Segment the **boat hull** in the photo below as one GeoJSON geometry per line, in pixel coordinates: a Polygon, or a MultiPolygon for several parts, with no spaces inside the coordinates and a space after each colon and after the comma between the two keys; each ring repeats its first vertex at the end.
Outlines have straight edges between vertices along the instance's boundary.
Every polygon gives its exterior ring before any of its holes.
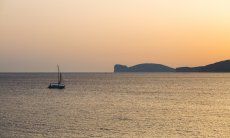
{"type": "Polygon", "coordinates": [[[64,89],[65,87],[65,85],[60,83],[49,83],[51,84],[47,87],[50,89],[64,89]]]}

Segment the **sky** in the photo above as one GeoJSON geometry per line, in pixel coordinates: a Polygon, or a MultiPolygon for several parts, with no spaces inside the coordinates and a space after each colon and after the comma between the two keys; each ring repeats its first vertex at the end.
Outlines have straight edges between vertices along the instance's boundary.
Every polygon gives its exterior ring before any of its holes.
{"type": "Polygon", "coordinates": [[[197,66],[212,63],[223,60],[230,59],[230,0],[0,0],[0,72],[51,72],[56,71],[56,65],[59,64],[64,72],[112,72],[114,64],[124,64],[130,66],[141,63],[159,63],[173,67],[186,66],[197,66]]]}

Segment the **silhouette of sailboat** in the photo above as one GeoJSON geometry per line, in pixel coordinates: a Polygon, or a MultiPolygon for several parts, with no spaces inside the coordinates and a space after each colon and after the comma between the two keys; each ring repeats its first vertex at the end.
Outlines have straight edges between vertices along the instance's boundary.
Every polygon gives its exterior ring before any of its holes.
{"type": "Polygon", "coordinates": [[[63,82],[62,73],[60,72],[59,65],[57,65],[58,71],[58,82],[56,83],[49,83],[51,84],[47,87],[50,89],[64,89],[65,87],[65,85],[61,82],[63,82]]]}

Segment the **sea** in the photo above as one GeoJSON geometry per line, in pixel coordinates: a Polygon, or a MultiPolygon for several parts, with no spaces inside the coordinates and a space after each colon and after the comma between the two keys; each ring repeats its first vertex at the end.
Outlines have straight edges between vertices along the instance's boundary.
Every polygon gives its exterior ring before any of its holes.
{"type": "Polygon", "coordinates": [[[34,137],[67,137],[85,138],[90,137],[132,138],[165,137],[218,137],[230,137],[230,73],[64,73],[63,76],[66,88],[62,90],[56,89],[47,89],[49,83],[57,81],[57,73],[0,73],[0,138],[15,137],[29,138],[34,137]]]}

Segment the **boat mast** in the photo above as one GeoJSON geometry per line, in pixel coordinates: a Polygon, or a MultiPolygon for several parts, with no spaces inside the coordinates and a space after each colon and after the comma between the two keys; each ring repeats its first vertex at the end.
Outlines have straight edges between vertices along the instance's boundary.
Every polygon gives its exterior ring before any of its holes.
{"type": "Polygon", "coordinates": [[[60,85],[60,72],[59,65],[57,65],[58,71],[58,82],[60,85]]]}
{"type": "Polygon", "coordinates": [[[60,73],[60,83],[62,83],[62,73],[60,73]]]}

